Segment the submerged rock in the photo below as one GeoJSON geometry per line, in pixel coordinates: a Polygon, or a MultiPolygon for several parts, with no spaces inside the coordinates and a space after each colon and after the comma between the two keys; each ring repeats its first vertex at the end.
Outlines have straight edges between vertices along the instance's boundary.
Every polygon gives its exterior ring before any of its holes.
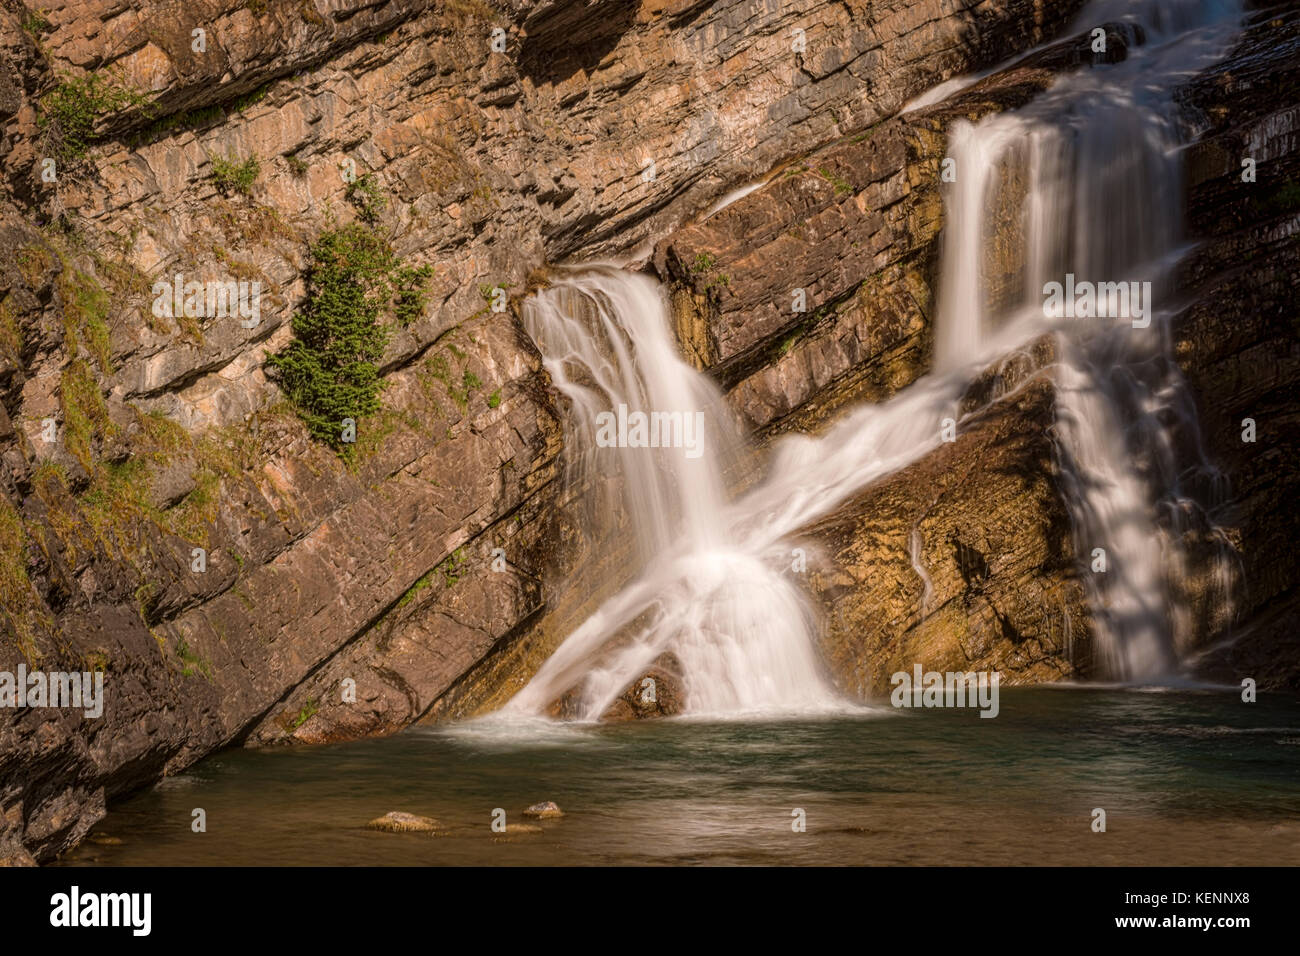
{"type": "Polygon", "coordinates": [[[393,811],[371,821],[366,826],[371,829],[394,833],[405,832],[423,832],[430,833],[437,832],[440,826],[436,820],[428,817],[420,816],[401,811],[393,811]]]}
{"type": "Polygon", "coordinates": [[[513,823],[509,823],[502,832],[495,835],[497,839],[502,839],[514,836],[522,836],[540,834],[544,832],[543,828],[535,824],[513,823]]]}
{"type": "Polygon", "coordinates": [[[545,801],[532,805],[523,811],[524,816],[536,819],[551,819],[565,816],[560,807],[553,801],[545,801]]]}

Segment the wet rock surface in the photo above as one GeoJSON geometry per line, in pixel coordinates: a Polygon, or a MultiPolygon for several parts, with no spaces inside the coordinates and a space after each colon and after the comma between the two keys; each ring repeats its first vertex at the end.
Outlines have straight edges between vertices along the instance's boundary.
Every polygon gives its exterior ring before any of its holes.
{"type": "Polygon", "coordinates": [[[601,721],[620,721],[672,716],[684,712],[686,700],[682,665],[673,654],[662,654],[643,675],[633,680],[601,716],[601,721]]]}
{"type": "Polygon", "coordinates": [[[1055,415],[1051,375],[1039,372],[1009,395],[964,421],[957,440],[873,485],[805,532],[811,550],[810,586],[822,604],[825,621],[823,651],[838,685],[853,696],[878,698],[890,693],[890,676],[920,663],[926,671],[998,671],[1004,683],[1034,683],[1087,675],[1091,669],[1090,618],[1075,559],[1068,512],[1054,480],[1054,451],[1049,434],[1055,415]]]}
{"type": "Polygon", "coordinates": [[[1182,97],[1188,109],[1206,127],[1201,139],[1188,151],[1187,168],[1190,225],[1202,244],[1182,265],[1188,300],[1174,327],[1176,358],[1195,394],[1204,448],[1219,471],[1198,477],[1193,490],[1232,537],[1242,583],[1234,592],[1234,618],[1215,644],[1205,649],[1195,663],[1202,676],[1235,684],[1249,676],[1262,687],[1295,688],[1300,680],[1296,623],[1300,610],[1294,542],[1300,534],[1300,470],[1294,450],[1300,446],[1300,424],[1295,411],[1296,386],[1300,378],[1300,339],[1294,291],[1300,265],[1300,13],[1282,3],[1261,3],[1233,56],[1189,85],[1182,97]],[[1246,177],[1245,160],[1253,160],[1253,177],[1246,177]]]}
{"type": "Polygon", "coordinates": [[[431,833],[436,832],[439,828],[438,822],[432,818],[416,815],[403,811],[391,811],[383,816],[370,821],[366,826],[370,829],[394,833],[406,833],[410,832],[431,833]]]}

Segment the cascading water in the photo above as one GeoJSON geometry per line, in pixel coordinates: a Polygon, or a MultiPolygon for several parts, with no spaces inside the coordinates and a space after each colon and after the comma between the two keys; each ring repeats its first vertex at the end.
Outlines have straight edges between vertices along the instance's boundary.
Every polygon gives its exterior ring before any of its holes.
{"type": "Polygon", "coordinates": [[[1087,9],[1086,23],[1122,22],[1141,40],[1121,64],[1070,74],[1021,111],[992,116],[975,126],[961,122],[951,131],[950,150],[960,175],[946,202],[953,214],[945,238],[936,349],[939,368],[955,368],[995,346],[1043,327],[1045,287],[1052,282],[1124,283],[1146,295],[1143,316],[1130,306],[1125,314],[1049,322],[1056,333],[1059,449],[1078,553],[1085,557],[1104,673],[1126,681],[1171,675],[1177,662],[1174,609],[1168,595],[1168,576],[1178,568],[1177,540],[1196,505],[1180,488],[1178,438],[1196,430],[1179,372],[1170,357],[1168,333],[1170,274],[1179,250],[1181,198],[1180,147],[1185,140],[1172,90],[1226,53],[1240,18],[1240,4],[1226,0],[1167,0],[1142,4],[1101,2],[1087,9]],[[1018,254],[1024,273],[1020,287],[994,304],[983,270],[984,238],[996,209],[1000,174],[1023,170],[1026,184],[1018,254]]]}
{"type": "Polygon", "coordinates": [[[667,302],[660,285],[647,277],[610,268],[592,268],[565,275],[526,303],[524,319],[558,388],[571,399],[572,481],[611,476],[626,483],[621,503],[630,512],[645,572],[584,621],[505,708],[510,713],[541,713],[564,692],[578,688],[578,719],[594,719],[661,654],[673,653],[684,670],[687,711],[695,714],[808,713],[846,708],[825,679],[814,645],[815,619],[792,573],[791,549],[782,541],[871,481],[901,468],[940,444],[937,421],[954,416],[965,382],[958,376],[931,376],[884,406],[855,409],[821,439],[793,435],[780,443],[763,484],[729,503],[722,478],[742,440],[714,385],[676,355],[667,302]],[[621,405],[635,411],[704,413],[702,454],[692,460],[681,447],[599,447],[600,416],[621,405]]]}
{"type": "Polygon", "coordinates": [[[1124,21],[1144,40],[1123,63],[1072,73],[1021,111],[954,127],[949,140],[959,179],[945,199],[946,211],[934,371],[882,405],[856,408],[820,438],[792,435],[778,443],[762,484],[730,501],[724,477],[743,441],[714,386],[678,357],[664,293],[650,278],[610,268],[583,269],[564,275],[525,304],[525,321],[558,388],[571,400],[570,481],[618,481],[644,572],[579,626],[507,706],[510,713],[541,714],[560,695],[576,689],[579,719],[594,719],[661,654],[672,653],[683,667],[688,713],[803,713],[842,706],[821,671],[815,648],[815,620],[791,573],[787,537],[878,478],[898,470],[938,446],[942,418],[959,418],[958,403],[971,377],[998,356],[1050,331],[1058,338],[1058,427],[1062,466],[1080,554],[1104,548],[1107,572],[1087,575],[1108,676],[1135,680],[1169,673],[1177,662],[1164,581],[1179,528],[1175,518],[1191,506],[1179,490],[1177,435],[1189,406],[1169,354],[1163,293],[1178,249],[1180,196],[1177,149],[1182,139],[1170,90],[1226,53],[1240,10],[1230,0],[1173,0],[1136,4],[1104,1],[1090,5],[1080,24],[1124,21]],[[1158,304],[1139,328],[1127,316],[1066,322],[1046,317],[1042,289],[1069,273],[1096,282],[1148,282],[1158,304]],[[985,241],[1009,169],[1023,172],[1019,282],[992,290],[984,267],[985,241]],[[620,406],[630,414],[657,412],[703,422],[695,457],[685,447],[602,447],[596,436],[620,406]]]}
{"type": "Polygon", "coordinates": [[[695,712],[730,713],[770,709],[803,711],[823,705],[829,698],[812,640],[813,620],[795,584],[737,541],[728,513],[723,471],[741,440],[714,385],[678,357],[662,289],[648,277],[597,267],[564,278],[525,305],[525,324],[541,350],[555,385],[571,400],[571,481],[612,479],[622,482],[621,504],[629,514],[639,557],[647,569],[640,579],[600,607],[567,640],[509,706],[510,711],[536,712],[577,684],[579,719],[597,718],[626,685],[663,653],[673,653],[686,673],[686,708],[695,712]],[[683,423],[651,446],[649,434],[611,447],[596,441],[608,420],[601,417],[622,407],[625,419],[655,414],[683,423]],[[701,426],[691,433],[686,424],[698,420],[701,426]]]}

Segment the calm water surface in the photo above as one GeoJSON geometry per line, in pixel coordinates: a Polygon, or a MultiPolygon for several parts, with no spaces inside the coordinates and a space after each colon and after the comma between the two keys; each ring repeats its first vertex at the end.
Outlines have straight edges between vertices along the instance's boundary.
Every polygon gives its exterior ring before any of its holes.
{"type": "Polygon", "coordinates": [[[1268,694],[1248,705],[1232,690],[1003,689],[999,717],[981,720],[974,710],[886,710],[817,720],[706,722],[675,720],[620,725],[513,728],[487,723],[415,728],[391,738],[325,746],[224,752],[115,805],[92,838],[59,860],[62,865],[828,864],[1300,864],[1300,699],[1268,694]],[[542,823],[543,833],[503,837],[489,829],[493,808],[505,808],[509,822],[524,822],[522,808],[548,798],[560,804],[567,816],[542,823]],[[434,817],[447,829],[443,836],[368,831],[364,823],[393,809],[434,817]],[[191,832],[191,810],[207,812],[207,833],[191,832]],[[1106,810],[1106,833],[1091,832],[1092,810],[1106,810]],[[806,833],[791,830],[796,807],[806,812],[806,833]]]}

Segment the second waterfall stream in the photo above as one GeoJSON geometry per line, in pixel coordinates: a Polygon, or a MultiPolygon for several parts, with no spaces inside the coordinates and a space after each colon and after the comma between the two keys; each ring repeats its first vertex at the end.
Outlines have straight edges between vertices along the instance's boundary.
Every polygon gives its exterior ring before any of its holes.
{"type": "Polygon", "coordinates": [[[556,386],[568,398],[568,481],[613,483],[641,572],[576,628],[504,709],[513,714],[542,714],[562,694],[572,693],[578,720],[594,720],[661,655],[670,652],[681,666],[687,714],[719,716],[815,713],[852,706],[835,692],[818,656],[815,615],[792,568],[790,536],[871,483],[937,448],[944,418],[960,420],[959,401],[969,382],[990,363],[1046,333],[1055,336],[1060,476],[1081,560],[1104,548],[1107,574],[1086,574],[1103,677],[1154,681],[1177,673],[1179,609],[1171,605],[1168,580],[1179,571],[1179,525],[1197,507],[1181,486],[1186,472],[1175,438],[1195,433],[1195,420],[1169,349],[1170,274],[1181,244],[1179,147],[1191,133],[1180,122],[1171,90],[1228,52],[1241,10],[1232,0],[1168,0],[1137,3],[1101,1],[1086,7],[1075,28],[1125,23],[1136,41],[1124,62],[1070,73],[1024,109],[952,127],[948,145],[958,178],[948,187],[935,324],[935,369],[884,404],[855,407],[820,436],[789,435],[774,444],[759,484],[733,497],[727,485],[745,459],[745,440],[714,383],[679,357],[666,294],[654,279],[609,266],[567,270],[524,304],[524,321],[556,386]],[[1017,292],[994,299],[981,269],[999,177],[1017,170],[1027,184],[1016,237],[1024,273],[1017,292]],[[1140,316],[1068,319],[1044,306],[1044,288],[1077,281],[1133,284],[1149,291],[1140,316]],[[660,421],[637,440],[626,440],[654,412],[660,421]]]}

